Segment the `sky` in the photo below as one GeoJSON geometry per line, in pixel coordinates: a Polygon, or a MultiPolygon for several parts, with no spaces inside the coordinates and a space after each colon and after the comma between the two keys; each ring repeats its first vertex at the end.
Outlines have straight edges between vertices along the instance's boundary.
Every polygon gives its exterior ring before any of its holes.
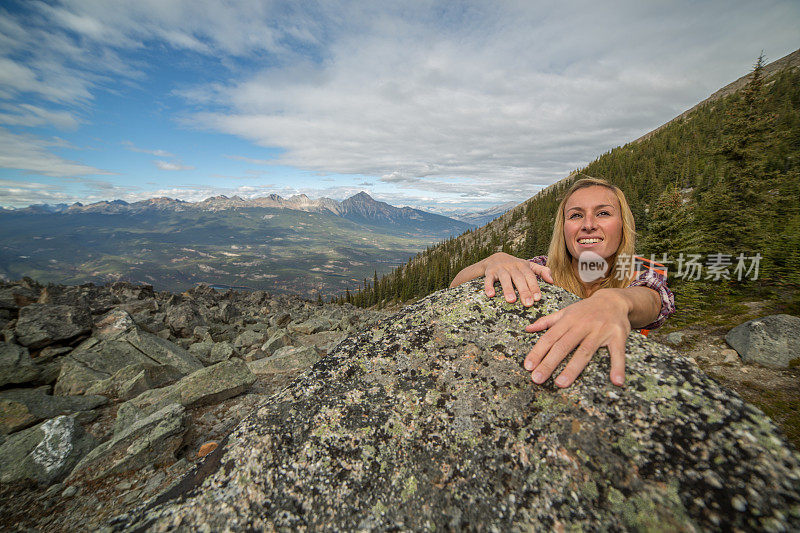
{"type": "Polygon", "coordinates": [[[196,202],[218,194],[248,198],[270,194],[324,196],[341,200],[363,190],[382,201],[434,210],[476,210],[511,201],[522,201],[613,148],[639,138],[748,72],[762,51],[768,63],[800,48],[800,3],[796,0],[645,1],[582,2],[518,1],[297,2],[293,1],[129,0],[3,1],[0,5],[0,207],[123,199],[129,202],[163,196],[196,202]]]}

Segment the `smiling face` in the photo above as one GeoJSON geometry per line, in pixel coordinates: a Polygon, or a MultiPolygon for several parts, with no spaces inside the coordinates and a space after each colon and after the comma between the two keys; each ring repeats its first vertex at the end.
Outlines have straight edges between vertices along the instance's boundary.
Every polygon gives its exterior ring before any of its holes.
{"type": "Polygon", "coordinates": [[[595,185],[576,190],[568,199],[564,208],[564,236],[566,245],[572,257],[572,261],[576,262],[583,252],[593,252],[606,260],[617,252],[621,242],[623,226],[621,209],[619,201],[613,191],[606,187],[595,185]]]}

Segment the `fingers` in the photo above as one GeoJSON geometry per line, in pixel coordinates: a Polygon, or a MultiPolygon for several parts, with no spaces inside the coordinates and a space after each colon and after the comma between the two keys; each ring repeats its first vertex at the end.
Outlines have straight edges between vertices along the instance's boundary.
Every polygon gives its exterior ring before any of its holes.
{"type": "Polygon", "coordinates": [[[516,294],[514,290],[514,284],[510,275],[507,271],[501,271],[498,275],[504,295],[506,302],[513,303],[516,299],[516,294]]]}
{"type": "Polygon", "coordinates": [[[488,297],[494,297],[495,295],[494,284],[497,278],[492,274],[487,272],[486,274],[484,287],[485,293],[488,297]]]}
{"type": "Polygon", "coordinates": [[[541,276],[546,282],[553,284],[555,283],[553,279],[551,269],[548,267],[539,265],[535,263],[529,262],[530,269],[537,275],[541,276]]]}
{"type": "Polygon", "coordinates": [[[608,344],[608,348],[610,355],[611,362],[610,377],[611,381],[614,385],[621,386],[624,384],[625,376],[625,338],[620,339],[616,339],[608,344]]]}
{"type": "MultiPolygon", "coordinates": [[[[541,336],[529,353],[528,353],[524,362],[524,368],[529,371],[533,371],[540,363],[545,356],[550,352],[554,345],[562,336],[563,332],[552,329],[541,336]]],[[[532,326],[536,326],[540,329],[544,329],[549,328],[559,320],[554,316],[562,312],[558,312],[541,318],[532,324],[526,327],[526,330],[532,326]]]]}
{"type": "MultiPolygon", "coordinates": [[[[551,375],[565,357],[571,352],[574,346],[563,337],[555,342],[545,356],[539,363],[535,365],[532,374],[532,378],[535,383],[540,384],[544,383],[551,375]]],[[[537,358],[536,354],[532,359],[537,358]]]]}
{"type": "Polygon", "coordinates": [[[534,301],[539,301],[541,298],[541,294],[536,276],[534,272],[528,269],[523,269],[520,276],[525,280],[520,291],[520,296],[525,306],[529,306],[533,305],[534,301]]]}
{"type": "Polygon", "coordinates": [[[563,315],[563,310],[556,311],[557,312],[541,317],[532,323],[527,325],[525,328],[525,331],[530,332],[534,332],[543,330],[548,329],[554,325],[560,320],[563,315]]]}
{"type": "Polygon", "coordinates": [[[559,387],[567,387],[572,384],[575,380],[585,368],[600,346],[596,339],[590,338],[586,338],[575,351],[572,357],[564,369],[555,380],[555,384],[559,387]]]}

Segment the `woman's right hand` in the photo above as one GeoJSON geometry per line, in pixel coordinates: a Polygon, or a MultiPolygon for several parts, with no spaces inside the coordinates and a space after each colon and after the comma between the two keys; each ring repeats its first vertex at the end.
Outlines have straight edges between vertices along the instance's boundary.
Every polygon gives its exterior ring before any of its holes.
{"type": "Polygon", "coordinates": [[[509,255],[505,253],[499,252],[460,271],[449,286],[454,287],[468,281],[485,275],[485,293],[490,297],[495,297],[494,282],[500,281],[506,301],[513,303],[516,299],[514,288],[516,287],[525,306],[530,306],[541,298],[541,294],[537,280],[536,275],[540,275],[547,282],[554,284],[550,269],[544,266],[509,255]]]}
{"type": "Polygon", "coordinates": [[[549,268],[502,252],[498,252],[483,260],[485,277],[485,292],[490,298],[495,296],[494,282],[499,281],[506,301],[510,303],[516,302],[515,286],[525,307],[530,306],[536,301],[541,300],[541,293],[537,279],[538,274],[547,282],[554,283],[549,268]]]}

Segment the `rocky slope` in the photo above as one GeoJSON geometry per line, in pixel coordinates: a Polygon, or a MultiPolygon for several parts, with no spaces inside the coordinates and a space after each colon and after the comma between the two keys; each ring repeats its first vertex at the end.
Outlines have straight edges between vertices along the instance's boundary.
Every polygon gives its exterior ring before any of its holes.
{"type": "Polygon", "coordinates": [[[353,335],[285,389],[265,401],[228,436],[224,443],[168,492],[113,520],[114,529],[197,530],[352,529],[597,530],[794,530],[800,527],[800,458],[765,415],[713,381],[681,354],[632,332],[628,340],[627,383],[623,389],[609,385],[607,357],[596,356],[575,385],[565,390],[534,386],[520,363],[536,336],[521,333],[527,322],[572,302],[571,295],[546,285],[542,302],[529,310],[484,296],[480,280],[454,289],[439,291],[369,330],[353,335]]]}
{"type": "Polygon", "coordinates": [[[188,468],[215,447],[257,403],[288,384],[348,334],[368,329],[383,315],[346,306],[315,305],[295,297],[274,297],[264,292],[219,292],[204,286],[179,294],[154,292],[151,287],[116,283],[104,287],[40,285],[28,279],[15,283],[0,283],[0,502],[0,529],[34,528],[52,530],[93,529],[136,504],[163,491],[188,468]]]}

